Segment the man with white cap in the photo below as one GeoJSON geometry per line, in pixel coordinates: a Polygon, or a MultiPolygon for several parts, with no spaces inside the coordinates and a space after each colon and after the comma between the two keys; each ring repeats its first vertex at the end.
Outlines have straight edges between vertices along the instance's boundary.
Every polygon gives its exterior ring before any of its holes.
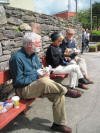
{"type": "Polygon", "coordinates": [[[9,63],[11,75],[13,79],[13,85],[15,89],[17,96],[18,94],[21,98],[28,99],[38,97],[47,97],[53,104],[52,108],[53,110],[53,116],[54,120],[53,124],[51,128],[52,130],[67,133],[72,133],[72,132],[71,128],[67,127],[66,124],[65,101],[65,96],[75,96],[73,92],[70,91],[72,90],[67,90],[67,88],[58,83],[57,83],[49,78],[44,72],[43,77],[39,78],[39,75],[37,71],[40,67],[41,69],[41,65],[39,61],[38,57],[35,52],[36,48],[36,46],[40,46],[41,42],[41,36],[38,35],[38,34],[31,32],[25,34],[23,40],[23,47],[12,55],[9,63]]]}

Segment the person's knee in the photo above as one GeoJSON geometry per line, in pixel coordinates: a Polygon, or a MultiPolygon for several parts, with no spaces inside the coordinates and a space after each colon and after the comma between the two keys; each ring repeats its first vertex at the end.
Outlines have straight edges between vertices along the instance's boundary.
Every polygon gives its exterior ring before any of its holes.
{"type": "Polygon", "coordinates": [[[75,72],[77,72],[79,70],[79,66],[76,64],[74,64],[73,67],[72,71],[75,72]]]}
{"type": "Polygon", "coordinates": [[[55,94],[52,94],[48,96],[49,101],[54,102],[54,105],[60,102],[64,103],[65,101],[65,95],[61,95],[57,94],[53,95],[55,94]]]}
{"type": "Polygon", "coordinates": [[[48,84],[46,83],[51,82],[51,79],[47,77],[42,77],[44,78],[40,78],[39,81],[40,82],[44,84],[48,84]]]}

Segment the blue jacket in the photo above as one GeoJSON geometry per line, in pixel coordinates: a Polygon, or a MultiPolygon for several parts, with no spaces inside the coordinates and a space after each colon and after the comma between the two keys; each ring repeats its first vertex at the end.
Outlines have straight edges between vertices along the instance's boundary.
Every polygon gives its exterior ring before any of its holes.
{"type": "Polygon", "coordinates": [[[12,55],[10,61],[9,60],[10,72],[11,76],[13,80],[13,86],[16,88],[24,87],[28,85],[39,78],[38,77],[37,69],[41,68],[41,65],[37,56],[35,53],[30,56],[27,54],[26,53],[23,48],[21,49],[12,55]]]}

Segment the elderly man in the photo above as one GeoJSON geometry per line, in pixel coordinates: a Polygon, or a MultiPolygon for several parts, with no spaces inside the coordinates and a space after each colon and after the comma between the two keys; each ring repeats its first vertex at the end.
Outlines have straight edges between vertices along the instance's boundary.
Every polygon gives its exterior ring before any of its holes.
{"type": "MultiPolygon", "coordinates": [[[[93,83],[89,78],[87,71],[87,67],[86,64],[85,59],[79,56],[78,55],[80,51],[77,49],[77,45],[75,39],[73,37],[75,33],[74,29],[73,29],[70,28],[66,30],[66,36],[61,45],[60,46],[62,50],[63,54],[64,53],[66,57],[66,59],[67,57],[70,62],[71,63],[75,63],[76,65],[76,62],[79,66],[82,73],[84,77],[85,84],[92,84],[93,83]]],[[[79,81],[79,87],[84,89],[84,87],[79,81]]]]}
{"type": "Polygon", "coordinates": [[[61,84],[57,83],[49,78],[46,72],[45,74],[44,72],[43,77],[39,78],[39,75],[37,71],[40,67],[41,69],[41,65],[37,56],[35,52],[36,50],[36,46],[40,45],[41,41],[41,37],[38,34],[31,32],[24,34],[23,43],[23,47],[12,55],[9,63],[10,65],[10,70],[13,80],[13,85],[16,91],[17,95],[19,95],[21,98],[28,99],[35,97],[47,97],[53,104],[52,109],[53,107],[53,114],[54,122],[51,128],[53,130],[66,133],[72,133],[71,128],[67,127],[66,125],[66,121],[65,104],[65,96],[78,97],[76,92],[74,91],[76,90],[68,90],[63,86],[61,84]]]}

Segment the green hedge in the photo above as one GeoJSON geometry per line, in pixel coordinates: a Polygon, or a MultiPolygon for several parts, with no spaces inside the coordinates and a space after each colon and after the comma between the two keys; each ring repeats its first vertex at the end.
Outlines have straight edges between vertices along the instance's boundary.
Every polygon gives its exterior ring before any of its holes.
{"type": "Polygon", "coordinates": [[[89,46],[89,52],[96,52],[97,50],[97,46],[95,45],[91,46],[89,46]]]}
{"type": "Polygon", "coordinates": [[[95,46],[100,46],[100,42],[95,44],[97,45],[95,46]]]}
{"type": "Polygon", "coordinates": [[[93,30],[92,33],[92,35],[100,36],[100,29],[99,31],[95,30],[93,30]]]}
{"type": "Polygon", "coordinates": [[[100,43],[98,43],[96,44],[97,48],[97,51],[100,51],[100,43]]]}

